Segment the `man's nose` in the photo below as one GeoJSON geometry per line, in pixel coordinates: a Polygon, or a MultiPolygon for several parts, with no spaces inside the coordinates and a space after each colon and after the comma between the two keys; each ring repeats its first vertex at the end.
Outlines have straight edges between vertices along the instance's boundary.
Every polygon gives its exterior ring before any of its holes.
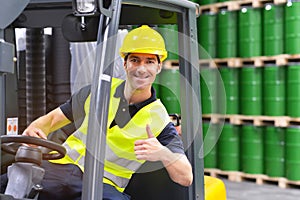
{"type": "Polygon", "coordinates": [[[142,64],[137,67],[137,71],[141,72],[145,72],[146,70],[146,68],[144,64],[142,64]]]}

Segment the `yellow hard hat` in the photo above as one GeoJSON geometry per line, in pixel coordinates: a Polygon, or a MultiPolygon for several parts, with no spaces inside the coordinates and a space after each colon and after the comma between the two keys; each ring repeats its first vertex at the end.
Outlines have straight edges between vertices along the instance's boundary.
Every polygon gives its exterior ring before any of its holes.
{"type": "Polygon", "coordinates": [[[119,51],[122,58],[123,58],[129,53],[142,53],[155,54],[159,56],[161,61],[164,61],[167,57],[167,52],[165,46],[164,40],[163,38],[158,32],[146,25],[142,25],[141,27],[134,29],[127,34],[124,39],[123,44],[119,51]]]}

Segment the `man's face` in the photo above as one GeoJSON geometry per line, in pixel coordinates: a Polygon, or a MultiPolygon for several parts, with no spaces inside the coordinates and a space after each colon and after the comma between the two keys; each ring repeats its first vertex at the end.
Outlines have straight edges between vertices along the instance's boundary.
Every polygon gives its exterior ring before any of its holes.
{"type": "Polygon", "coordinates": [[[146,88],[151,86],[151,85],[154,81],[156,77],[156,75],[161,69],[161,65],[158,61],[157,56],[153,54],[134,53],[130,53],[128,57],[124,64],[127,75],[127,80],[133,89],[146,89],[146,88]]]}

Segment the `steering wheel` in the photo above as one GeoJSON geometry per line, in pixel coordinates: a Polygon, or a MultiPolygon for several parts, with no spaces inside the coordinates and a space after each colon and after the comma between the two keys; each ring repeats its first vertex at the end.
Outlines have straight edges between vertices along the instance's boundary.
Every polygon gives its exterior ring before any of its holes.
{"type": "Polygon", "coordinates": [[[48,148],[50,150],[58,152],[56,153],[43,153],[42,155],[42,159],[45,160],[52,160],[59,159],[64,157],[66,153],[66,149],[61,145],[51,141],[35,137],[20,135],[2,135],[1,138],[1,148],[6,152],[11,154],[16,155],[19,146],[13,145],[9,145],[8,143],[22,144],[22,143],[35,145],[48,148]]]}

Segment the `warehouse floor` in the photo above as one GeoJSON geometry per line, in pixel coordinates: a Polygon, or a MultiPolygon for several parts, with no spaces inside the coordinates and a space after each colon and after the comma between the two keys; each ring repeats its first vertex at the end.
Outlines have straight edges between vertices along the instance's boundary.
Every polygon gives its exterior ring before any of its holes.
{"type": "Polygon", "coordinates": [[[230,181],[227,179],[221,179],[224,181],[226,188],[227,196],[227,200],[299,200],[300,198],[300,188],[281,188],[276,185],[267,184],[261,185],[251,182],[234,182],[230,181]]]}

